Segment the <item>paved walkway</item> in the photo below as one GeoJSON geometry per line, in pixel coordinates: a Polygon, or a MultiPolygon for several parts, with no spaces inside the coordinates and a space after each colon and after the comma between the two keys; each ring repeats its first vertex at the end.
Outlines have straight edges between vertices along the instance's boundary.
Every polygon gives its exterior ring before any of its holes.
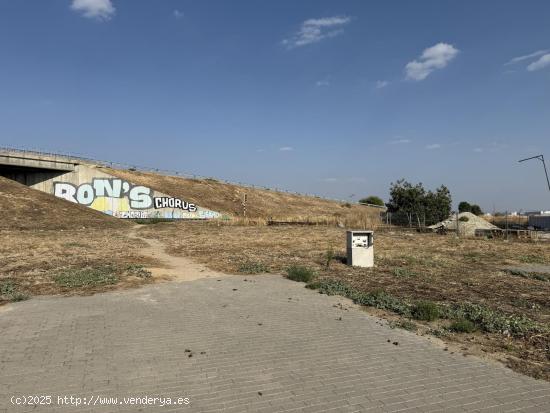
{"type": "Polygon", "coordinates": [[[354,307],[342,298],[324,296],[304,288],[302,284],[269,275],[246,277],[239,276],[157,284],[129,291],[68,298],[37,298],[0,309],[0,411],[67,412],[155,411],[214,412],[305,412],[476,411],[550,411],[550,384],[519,375],[503,367],[444,351],[423,338],[403,330],[388,328],[386,324],[354,307]],[[10,396],[34,395],[53,395],[51,406],[17,407],[10,404],[10,396]],[[176,406],[126,405],[122,397],[170,397],[173,402],[188,403],[176,406]],[[118,397],[115,406],[89,406],[59,405],[57,396],[72,396],[88,403],[105,402],[105,397],[118,397]]]}

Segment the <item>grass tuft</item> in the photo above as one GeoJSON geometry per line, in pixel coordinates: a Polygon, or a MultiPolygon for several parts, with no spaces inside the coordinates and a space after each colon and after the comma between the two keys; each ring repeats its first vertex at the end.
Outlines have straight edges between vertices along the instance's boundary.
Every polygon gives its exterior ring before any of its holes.
{"type": "Polygon", "coordinates": [[[426,321],[431,322],[429,321],[434,321],[439,318],[440,314],[439,313],[439,309],[436,303],[429,301],[418,301],[413,307],[411,312],[413,317],[418,320],[426,321]]]}
{"type": "Polygon", "coordinates": [[[476,331],[477,329],[476,325],[471,321],[466,319],[460,319],[453,321],[449,327],[449,330],[454,332],[461,333],[472,333],[476,331]]]}
{"type": "Polygon", "coordinates": [[[287,278],[294,281],[301,282],[309,283],[315,276],[315,272],[311,269],[305,266],[293,265],[287,269],[287,278]]]}

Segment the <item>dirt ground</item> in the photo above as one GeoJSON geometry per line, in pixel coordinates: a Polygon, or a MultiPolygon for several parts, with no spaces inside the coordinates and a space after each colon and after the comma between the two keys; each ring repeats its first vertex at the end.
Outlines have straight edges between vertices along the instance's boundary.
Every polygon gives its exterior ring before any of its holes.
{"type": "MultiPolygon", "coordinates": [[[[549,243],[506,242],[502,240],[458,239],[452,235],[423,234],[399,232],[378,232],[375,237],[375,269],[353,268],[345,265],[345,230],[337,227],[315,226],[300,227],[234,226],[212,223],[180,222],[143,226],[139,231],[143,236],[157,238],[167,245],[169,253],[191,257],[217,271],[233,273],[244,273],[251,267],[263,268],[273,273],[283,273],[292,264],[307,266],[314,269],[320,279],[327,278],[341,280],[362,291],[382,290],[405,300],[428,300],[440,303],[473,303],[482,305],[506,314],[522,315],[544,326],[550,326],[550,282],[539,279],[514,275],[504,270],[509,266],[523,266],[535,264],[550,264],[550,247],[549,243]],[[333,256],[327,269],[327,255],[333,256]]],[[[491,333],[449,333],[444,330],[445,322],[438,321],[430,323],[415,322],[419,333],[440,332],[443,339],[461,351],[473,353],[499,360],[516,370],[536,377],[550,380],[550,337],[549,333],[535,334],[520,338],[491,333]]],[[[397,321],[396,315],[387,313],[387,318],[397,321]]]]}
{"type": "MultiPolygon", "coordinates": [[[[141,254],[139,249],[145,246],[138,240],[128,238],[128,229],[82,229],[76,230],[4,231],[0,231],[0,284],[13,286],[17,292],[27,296],[50,294],[89,294],[110,289],[141,285],[153,280],[143,277],[137,277],[123,271],[128,267],[153,266],[157,263],[152,259],[141,254]],[[67,288],[55,282],[55,277],[66,271],[101,268],[109,266],[117,269],[118,282],[114,284],[90,285],[73,288],[67,288]]],[[[7,302],[8,298],[4,295],[0,295],[0,304],[7,302]]]]}

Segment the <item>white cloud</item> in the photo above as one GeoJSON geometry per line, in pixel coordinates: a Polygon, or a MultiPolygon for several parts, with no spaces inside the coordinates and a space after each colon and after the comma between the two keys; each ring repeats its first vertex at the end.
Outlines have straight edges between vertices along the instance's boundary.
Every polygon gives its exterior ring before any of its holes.
{"type": "Polygon", "coordinates": [[[331,178],[326,178],[322,180],[325,182],[330,183],[334,183],[340,181],[336,178],[329,177],[331,178]]]}
{"type": "Polygon", "coordinates": [[[530,54],[517,57],[516,57],[505,63],[505,65],[509,65],[517,63],[522,61],[531,59],[545,54],[549,52],[550,50],[539,50],[530,54]]]}
{"type": "Polygon", "coordinates": [[[181,11],[177,9],[175,9],[173,13],[173,15],[176,19],[180,19],[184,17],[184,13],[181,11]]]}
{"type": "Polygon", "coordinates": [[[527,70],[530,71],[534,71],[542,69],[548,66],[550,66],[550,53],[548,53],[539,58],[537,61],[533,62],[527,66],[527,70]]]}
{"type": "Polygon", "coordinates": [[[456,57],[459,52],[454,46],[446,43],[439,43],[424,50],[421,56],[416,60],[407,63],[405,70],[407,79],[410,79],[418,81],[423,80],[435,70],[444,68],[456,57]]]}
{"type": "Polygon", "coordinates": [[[284,39],[282,43],[290,49],[307,45],[318,42],[326,38],[331,38],[343,33],[342,27],[350,22],[352,18],[345,16],[335,16],[316,19],[308,19],[302,23],[299,30],[290,38],[284,39]]]}
{"type": "Polygon", "coordinates": [[[389,82],[385,80],[378,80],[376,83],[376,88],[379,89],[383,88],[389,85],[389,82]]]}
{"type": "Polygon", "coordinates": [[[316,86],[319,87],[326,87],[330,86],[330,81],[327,79],[323,80],[320,80],[316,82],[316,86]]]}
{"type": "Polygon", "coordinates": [[[294,149],[295,148],[288,146],[283,147],[279,148],[279,151],[293,151],[294,149]]]}
{"type": "Polygon", "coordinates": [[[412,142],[410,139],[399,139],[395,140],[388,142],[393,145],[400,144],[408,144],[412,142]]]}
{"type": "Polygon", "coordinates": [[[483,148],[479,147],[476,148],[475,147],[473,151],[477,153],[480,153],[484,151],[483,148]]]}
{"type": "Polygon", "coordinates": [[[116,10],[111,1],[112,0],[73,0],[71,5],[71,9],[82,14],[85,17],[104,21],[109,20],[114,16],[116,10]]]}
{"type": "Polygon", "coordinates": [[[425,147],[428,150],[432,150],[441,148],[441,144],[435,143],[434,144],[430,144],[425,147]]]}

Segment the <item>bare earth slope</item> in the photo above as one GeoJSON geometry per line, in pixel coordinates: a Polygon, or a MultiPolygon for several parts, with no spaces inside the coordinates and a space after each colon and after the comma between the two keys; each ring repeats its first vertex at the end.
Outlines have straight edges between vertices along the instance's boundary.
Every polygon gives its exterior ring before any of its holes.
{"type": "Polygon", "coordinates": [[[0,223],[0,230],[33,229],[41,229],[45,230],[56,229],[97,228],[120,228],[130,225],[123,221],[85,207],[62,200],[48,194],[35,190],[11,180],[0,177],[0,212],[2,216],[0,223]]]}
{"type": "Polygon", "coordinates": [[[346,219],[352,216],[378,217],[379,209],[357,205],[344,204],[334,201],[307,196],[239,186],[221,182],[213,179],[192,179],[142,172],[104,168],[104,171],[137,184],[144,185],[168,194],[219,212],[234,216],[243,216],[243,208],[242,203],[244,194],[247,194],[247,217],[251,218],[276,219],[282,220],[289,219],[301,219],[325,217],[346,219]]]}

